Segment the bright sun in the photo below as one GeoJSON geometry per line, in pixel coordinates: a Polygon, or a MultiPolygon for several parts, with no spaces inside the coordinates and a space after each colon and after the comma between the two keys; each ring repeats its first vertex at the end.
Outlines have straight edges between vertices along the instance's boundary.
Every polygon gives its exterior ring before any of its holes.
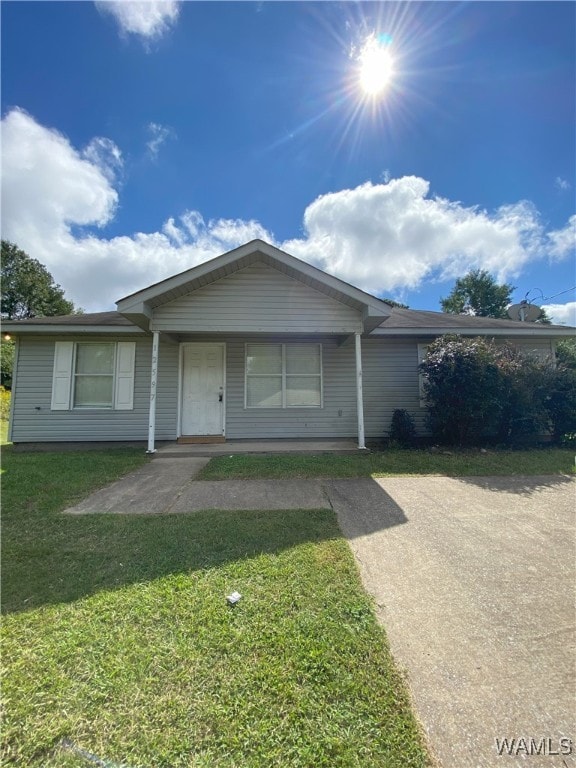
{"type": "Polygon", "coordinates": [[[393,59],[388,48],[388,41],[383,42],[371,35],[366,41],[359,54],[360,68],[360,85],[365,94],[372,96],[376,96],[382,92],[389,83],[393,74],[393,59]]]}

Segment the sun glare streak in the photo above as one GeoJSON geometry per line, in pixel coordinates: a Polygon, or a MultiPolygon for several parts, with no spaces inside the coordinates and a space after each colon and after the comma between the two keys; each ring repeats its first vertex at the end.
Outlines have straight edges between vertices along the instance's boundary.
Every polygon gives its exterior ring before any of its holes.
{"type": "Polygon", "coordinates": [[[360,85],[364,93],[370,96],[376,96],[383,92],[390,82],[394,72],[394,62],[389,47],[391,40],[388,35],[376,37],[372,34],[365,42],[358,57],[360,62],[360,71],[359,75],[360,85]]]}

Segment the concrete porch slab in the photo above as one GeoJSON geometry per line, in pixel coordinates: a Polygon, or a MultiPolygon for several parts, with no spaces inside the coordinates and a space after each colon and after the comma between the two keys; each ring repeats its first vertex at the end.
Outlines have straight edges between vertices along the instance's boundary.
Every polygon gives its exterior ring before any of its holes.
{"type": "Polygon", "coordinates": [[[276,440],[265,439],[261,440],[230,440],[222,444],[179,444],[175,443],[165,444],[157,448],[153,458],[181,458],[189,456],[205,456],[209,457],[242,454],[277,454],[290,453],[294,454],[327,453],[341,453],[348,454],[360,452],[357,441],[351,439],[329,440],[290,440],[284,439],[276,440]]]}

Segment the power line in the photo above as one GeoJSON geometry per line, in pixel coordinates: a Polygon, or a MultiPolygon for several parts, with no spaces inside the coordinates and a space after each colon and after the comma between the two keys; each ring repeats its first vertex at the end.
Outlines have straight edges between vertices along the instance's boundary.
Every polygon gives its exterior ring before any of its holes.
{"type": "Polygon", "coordinates": [[[571,288],[563,291],[553,295],[549,297],[544,297],[543,296],[542,301],[547,301],[556,297],[572,291],[576,289],[576,285],[571,288]]]}

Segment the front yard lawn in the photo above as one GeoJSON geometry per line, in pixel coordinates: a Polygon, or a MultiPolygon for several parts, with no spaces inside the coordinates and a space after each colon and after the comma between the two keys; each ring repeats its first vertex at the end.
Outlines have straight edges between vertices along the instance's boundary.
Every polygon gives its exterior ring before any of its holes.
{"type": "Polygon", "coordinates": [[[428,766],[428,757],[409,705],[404,682],[392,663],[386,641],[360,583],[352,556],[330,511],[205,512],[176,516],[63,516],[59,511],[85,494],[146,460],[139,451],[34,454],[17,453],[4,449],[3,518],[3,648],[5,713],[2,734],[2,764],[48,768],[97,764],[138,768],[310,766],[315,768],[428,766]],[[243,596],[235,607],[228,606],[226,596],[235,589],[243,596]]]}
{"type": "Polygon", "coordinates": [[[453,476],[532,475],[569,474],[574,472],[574,451],[569,449],[546,448],[526,450],[488,450],[485,454],[475,450],[388,450],[381,452],[350,454],[297,455],[293,454],[265,455],[233,455],[213,458],[201,472],[198,479],[207,480],[246,478],[376,477],[431,474],[453,476]]]}

